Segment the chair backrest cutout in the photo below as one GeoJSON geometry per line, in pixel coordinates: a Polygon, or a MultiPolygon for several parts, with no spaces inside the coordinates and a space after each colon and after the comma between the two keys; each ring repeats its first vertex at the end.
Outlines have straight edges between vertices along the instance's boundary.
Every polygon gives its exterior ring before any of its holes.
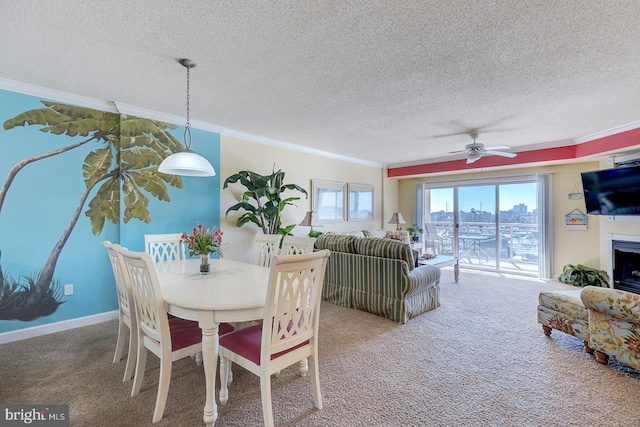
{"type": "Polygon", "coordinates": [[[125,271],[124,262],[119,252],[123,248],[118,244],[114,244],[107,240],[103,242],[103,244],[107,251],[114,275],[116,285],[119,309],[125,316],[135,319],[135,310],[132,292],[128,276],[125,271]]]}
{"type": "Polygon", "coordinates": [[[264,322],[262,340],[262,360],[267,360],[272,355],[302,344],[314,338],[318,332],[319,314],[322,288],[327,261],[330,254],[330,250],[322,250],[308,254],[284,256],[280,255],[274,258],[271,267],[269,286],[267,293],[267,304],[265,308],[265,319],[273,319],[273,322],[264,322]]]}
{"type": "Polygon", "coordinates": [[[185,259],[185,245],[181,241],[181,233],[171,233],[169,234],[144,234],[145,251],[150,254],[152,259],[154,262],[163,261],[185,259]]]}
{"type": "Polygon", "coordinates": [[[297,255],[311,253],[313,252],[316,239],[314,238],[304,237],[284,236],[282,247],[280,253],[282,255],[297,255]]]}
{"type": "Polygon", "coordinates": [[[281,237],[280,235],[262,234],[256,234],[254,238],[254,242],[251,255],[251,263],[265,267],[269,267],[271,263],[272,258],[279,253],[279,248],[281,237]]]}
{"type": "Polygon", "coordinates": [[[135,252],[124,249],[121,249],[120,253],[124,261],[126,273],[128,274],[134,299],[134,303],[138,322],[138,328],[141,334],[145,335],[158,342],[170,342],[168,318],[161,292],[156,272],[150,254],[143,252],[135,252]]]}

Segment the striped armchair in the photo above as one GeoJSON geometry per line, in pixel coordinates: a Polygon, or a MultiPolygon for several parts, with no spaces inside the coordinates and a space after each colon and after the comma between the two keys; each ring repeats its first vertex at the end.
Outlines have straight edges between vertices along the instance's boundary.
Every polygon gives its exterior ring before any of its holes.
{"type": "Polygon", "coordinates": [[[408,244],[395,240],[372,237],[359,238],[346,235],[320,235],[316,241],[316,249],[331,249],[331,255],[328,261],[323,289],[323,299],[338,305],[355,308],[388,318],[398,323],[402,324],[411,318],[440,306],[439,295],[440,269],[430,265],[421,266],[416,268],[412,249],[408,244]]]}

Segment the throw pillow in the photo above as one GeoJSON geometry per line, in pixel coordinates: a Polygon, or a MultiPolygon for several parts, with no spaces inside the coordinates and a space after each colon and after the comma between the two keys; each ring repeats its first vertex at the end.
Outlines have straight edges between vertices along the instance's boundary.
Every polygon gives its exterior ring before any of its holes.
{"type": "Polygon", "coordinates": [[[397,231],[388,230],[386,233],[385,238],[390,239],[397,240],[402,242],[409,243],[408,233],[404,230],[395,230],[397,231]]]}

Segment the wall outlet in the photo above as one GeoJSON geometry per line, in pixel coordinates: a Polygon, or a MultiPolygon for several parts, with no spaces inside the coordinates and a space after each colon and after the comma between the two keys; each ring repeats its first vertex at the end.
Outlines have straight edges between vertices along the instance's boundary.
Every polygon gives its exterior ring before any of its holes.
{"type": "Polygon", "coordinates": [[[73,284],[67,284],[65,285],[64,286],[64,294],[65,296],[69,295],[73,295],[73,284]]]}

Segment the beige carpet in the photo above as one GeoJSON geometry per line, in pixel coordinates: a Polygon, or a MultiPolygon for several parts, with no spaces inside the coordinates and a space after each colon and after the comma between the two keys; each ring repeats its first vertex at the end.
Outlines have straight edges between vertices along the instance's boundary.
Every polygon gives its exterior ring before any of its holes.
{"type": "MultiPolygon", "coordinates": [[[[452,270],[443,269],[441,307],[411,320],[403,326],[367,313],[322,303],[320,363],[324,410],[314,409],[308,378],[299,378],[291,367],[272,380],[275,424],[289,426],[574,426],[594,425],[621,426],[638,425],[640,418],[640,373],[610,360],[609,366],[599,365],[576,338],[554,331],[551,338],[545,337],[536,319],[537,295],[542,290],[574,288],[562,284],[462,271],[460,283],[454,284],[452,270]]],[[[157,388],[158,360],[151,354],[141,394],[130,398],[131,383],[121,383],[125,363],[112,364],[117,325],[115,321],[0,346],[0,403],[70,404],[71,426],[150,426],[157,388]]],[[[204,375],[202,369],[188,358],[175,363],[164,419],[157,426],[200,426],[204,401],[204,375]]],[[[228,405],[220,405],[217,426],[254,426],[263,424],[258,378],[235,366],[228,405]]]]}

